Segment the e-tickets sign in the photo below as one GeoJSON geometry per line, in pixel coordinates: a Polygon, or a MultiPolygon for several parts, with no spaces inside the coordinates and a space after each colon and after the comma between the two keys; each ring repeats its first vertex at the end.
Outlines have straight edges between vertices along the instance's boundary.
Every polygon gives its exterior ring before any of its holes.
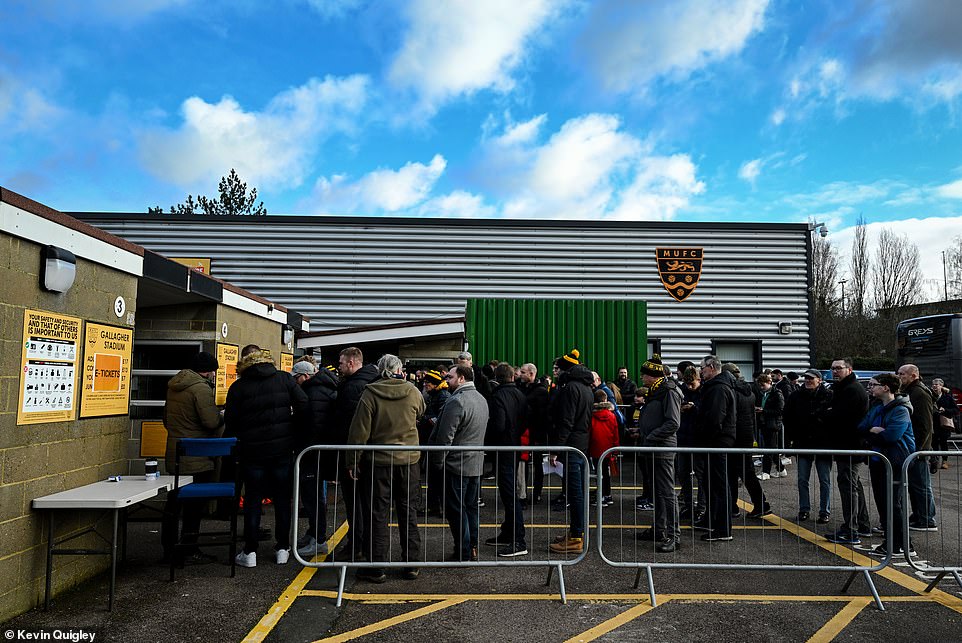
{"type": "Polygon", "coordinates": [[[133,329],[125,328],[96,323],[88,322],[85,328],[83,369],[82,370],[82,395],[80,409],[80,418],[119,415],[127,415],[129,407],[133,329]]]}
{"type": "Polygon", "coordinates": [[[74,420],[76,412],[76,396],[77,362],[80,352],[79,344],[82,319],[45,311],[26,309],[24,315],[17,415],[17,425],[36,424],[74,420]]]}
{"type": "Polygon", "coordinates": [[[221,406],[225,404],[227,392],[229,388],[237,378],[237,365],[239,357],[239,348],[237,345],[222,343],[216,344],[216,356],[219,368],[216,374],[215,385],[215,404],[221,406]]]}

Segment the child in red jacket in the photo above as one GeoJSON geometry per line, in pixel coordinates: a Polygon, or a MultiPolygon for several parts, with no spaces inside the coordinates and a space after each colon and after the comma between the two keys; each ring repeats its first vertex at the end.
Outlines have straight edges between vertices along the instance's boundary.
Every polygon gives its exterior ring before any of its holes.
{"type": "Polygon", "coordinates": [[[602,493],[602,506],[610,506],[613,502],[611,495],[611,469],[616,466],[614,456],[609,456],[606,462],[600,462],[601,455],[608,449],[619,445],[619,432],[617,419],[613,411],[614,407],[608,400],[605,392],[599,389],[594,392],[595,402],[593,406],[592,422],[589,445],[589,454],[594,461],[597,471],[601,477],[602,493]]]}

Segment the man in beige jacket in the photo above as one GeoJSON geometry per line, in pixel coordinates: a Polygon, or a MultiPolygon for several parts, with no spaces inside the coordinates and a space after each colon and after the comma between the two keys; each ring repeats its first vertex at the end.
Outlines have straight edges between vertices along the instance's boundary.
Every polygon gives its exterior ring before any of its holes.
{"type": "MultiPolygon", "coordinates": [[[[362,510],[369,521],[369,543],[365,543],[365,553],[371,562],[387,561],[390,532],[388,526],[393,498],[401,542],[401,560],[415,562],[420,556],[420,540],[414,503],[420,493],[419,450],[404,451],[367,451],[353,452],[348,455],[349,475],[359,481],[362,510]]],[[[365,386],[349,429],[348,444],[395,445],[418,446],[417,419],[426,412],[423,396],[413,384],[405,380],[401,361],[397,356],[386,354],[376,364],[381,377],[365,386]]],[[[379,583],[386,581],[384,568],[360,568],[357,575],[359,579],[379,583]]],[[[418,577],[418,568],[409,566],[402,571],[402,578],[413,580],[418,577]]]]}

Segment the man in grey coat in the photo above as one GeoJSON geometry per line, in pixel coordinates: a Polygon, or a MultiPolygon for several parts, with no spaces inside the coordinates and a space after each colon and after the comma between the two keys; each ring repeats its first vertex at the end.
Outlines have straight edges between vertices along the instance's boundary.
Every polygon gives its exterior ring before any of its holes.
{"type": "MultiPolygon", "coordinates": [[[[677,447],[676,434],[680,424],[682,395],[674,381],[666,377],[660,359],[655,355],[641,367],[643,383],[649,392],[639,419],[639,434],[643,440],[642,445],[648,447],[677,447]]],[[[650,461],[654,485],[655,511],[654,527],[640,532],[637,537],[641,540],[654,540],[656,552],[667,553],[680,549],[680,532],[678,523],[677,504],[674,489],[674,453],[654,453],[650,461]]]]}
{"type": "MultiPolygon", "coordinates": [[[[455,550],[450,559],[460,561],[477,559],[479,520],[477,501],[484,460],[483,449],[475,450],[459,450],[448,453],[444,459],[446,497],[445,502],[445,511],[454,541],[455,550]]],[[[446,378],[451,395],[445,403],[429,441],[436,445],[462,447],[483,447],[485,433],[489,417],[488,403],[475,386],[473,369],[469,366],[458,364],[450,368],[446,378]]]]}

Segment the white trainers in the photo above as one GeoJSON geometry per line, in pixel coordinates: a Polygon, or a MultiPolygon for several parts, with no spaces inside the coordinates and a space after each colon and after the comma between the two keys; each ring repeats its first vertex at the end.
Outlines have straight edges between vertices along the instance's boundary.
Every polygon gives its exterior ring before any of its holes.
{"type": "Polygon", "coordinates": [[[772,477],[770,474],[762,472],[757,475],[758,479],[763,481],[768,480],[772,477]]]}
{"type": "Polygon", "coordinates": [[[236,565],[243,567],[251,568],[256,567],[256,552],[246,553],[242,551],[236,555],[235,560],[236,565]]]}
{"type": "Polygon", "coordinates": [[[780,470],[782,471],[777,471],[772,474],[771,473],[772,477],[777,478],[782,478],[787,477],[788,473],[785,469],[780,470]]]}
{"type": "Polygon", "coordinates": [[[787,466],[791,464],[792,462],[791,458],[786,456],[782,456],[780,461],[782,465],[787,466]]]}
{"type": "Polygon", "coordinates": [[[275,562],[280,565],[287,564],[289,560],[290,556],[290,549],[278,549],[275,553],[275,562]]]}

